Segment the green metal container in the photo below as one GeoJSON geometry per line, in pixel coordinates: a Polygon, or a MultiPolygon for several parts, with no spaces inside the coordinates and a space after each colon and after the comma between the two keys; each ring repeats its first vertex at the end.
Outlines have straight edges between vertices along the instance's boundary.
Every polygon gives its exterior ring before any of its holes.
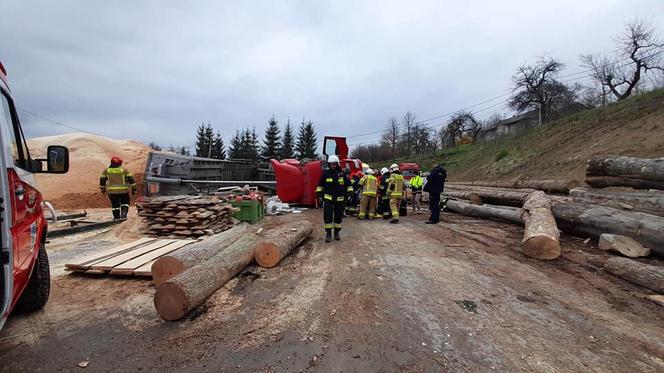
{"type": "Polygon", "coordinates": [[[232,200],[231,205],[239,209],[234,215],[235,218],[241,221],[245,222],[249,222],[250,224],[254,224],[261,220],[264,216],[263,211],[263,206],[261,202],[257,200],[244,200],[238,201],[232,200]]]}

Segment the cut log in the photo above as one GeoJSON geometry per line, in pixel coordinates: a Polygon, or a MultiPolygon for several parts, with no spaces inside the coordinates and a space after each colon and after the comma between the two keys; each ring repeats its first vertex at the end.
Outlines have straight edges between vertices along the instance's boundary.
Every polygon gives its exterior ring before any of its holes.
{"type": "Polygon", "coordinates": [[[523,244],[523,252],[528,256],[539,259],[554,259],[560,256],[561,250],[559,240],[560,234],[554,217],[551,211],[551,202],[548,196],[542,191],[535,191],[528,196],[524,204],[521,215],[525,225],[523,244]]]}
{"type": "Polygon", "coordinates": [[[464,186],[447,186],[443,194],[449,197],[460,199],[470,200],[476,203],[480,201],[483,203],[521,207],[526,197],[535,190],[529,189],[511,189],[486,187],[464,186]]]}
{"type": "Polygon", "coordinates": [[[213,235],[201,241],[189,245],[168,255],[163,256],[157,259],[152,266],[152,275],[154,283],[158,285],[174,277],[197,264],[212,257],[250,231],[248,224],[240,224],[232,228],[221,233],[213,235]]]}
{"type": "Polygon", "coordinates": [[[607,260],[607,265],[603,268],[607,271],[628,281],[660,293],[664,293],[664,267],[651,265],[639,262],[631,259],[619,257],[612,257],[607,260]]]}
{"type": "Polygon", "coordinates": [[[584,236],[598,237],[604,233],[609,233],[631,237],[646,247],[650,248],[653,253],[664,257],[664,218],[657,216],[638,212],[624,211],[609,207],[592,205],[572,202],[554,203],[552,211],[560,228],[566,232],[584,236]]]}
{"type": "Polygon", "coordinates": [[[270,268],[275,266],[287,255],[311,235],[313,231],[313,225],[308,221],[303,221],[287,225],[274,230],[268,231],[265,235],[260,237],[259,241],[256,247],[255,259],[258,264],[263,267],[270,268]]]}
{"type": "Polygon", "coordinates": [[[166,320],[178,320],[182,318],[189,312],[199,306],[211,295],[250,264],[254,259],[254,252],[258,237],[254,234],[247,234],[233,243],[224,250],[216,255],[169,280],[160,284],[154,297],[154,305],[160,316],[166,320]]]}
{"type": "Polygon", "coordinates": [[[571,189],[578,187],[582,184],[576,180],[515,180],[513,181],[484,181],[462,182],[449,182],[445,185],[454,186],[460,186],[462,185],[488,187],[509,188],[526,188],[538,190],[541,190],[547,193],[560,194],[568,194],[571,189]]]}
{"type": "Polygon", "coordinates": [[[575,188],[570,191],[570,196],[578,201],[585,202],[589,202],[625,210],[640,212],[661,216],[664,216],[664,193],[660,192],[632,191],[608,191],[599,189],[581,188],[575,188]]]}
{"type": "Polygon", "coordinates": [[[516,208],[494,207],[495,206],[478,205],[472,204],[457,200],[448,199],[446,203],[446,209],[463,215],[486,219],[512,223],[522,225],[523,221],[520,214],[520,209],[516,208]]]}
{"type": "Polygon", "coordinates": [[[614,251],[631,258],[648,256],[650,253],[650,249],[646,248],[638,242],[630,237],[605,233],[600,235],[599,244],[599,249],[606,251],[614,251]]]}
{"type": "Polygon", "coordinates": [[[600,188],[610,186],[629,186],[638,189],[646,189],[650,188],[659,189],[664,189],[664,158],[650,159],[616,156],[593,157],[589,159],[586,166],[586,183],[594,187],[600,188]]]}

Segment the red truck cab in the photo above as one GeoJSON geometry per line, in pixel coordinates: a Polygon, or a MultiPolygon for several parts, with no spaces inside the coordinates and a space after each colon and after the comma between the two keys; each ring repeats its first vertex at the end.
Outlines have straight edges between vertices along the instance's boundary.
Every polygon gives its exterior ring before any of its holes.
{"type": "Polygon", "coordinates": [[[418,164],[416,163],[400,163],[399,165],[399,169],[400,169],[405,180],[408,181],[414,176],[420,172],[420,168],[418,164]]]}
{"type": "Polygon", "coordinates": [[[37,190],[34,178],[34,173],[67,173],[69,166],[69,153],[67,148],[62,146],[48,146],[45,159],[32,159],[21,128],[17,111],[9,88],[6,70],[0,62],[0,253],[0,330],[13,309],[32,311],[42,308],[48,299],[50,288],[50,275],[47,255],[44,247],[48,228],[42,206],[43,199],[41,193],[37,190]]]}

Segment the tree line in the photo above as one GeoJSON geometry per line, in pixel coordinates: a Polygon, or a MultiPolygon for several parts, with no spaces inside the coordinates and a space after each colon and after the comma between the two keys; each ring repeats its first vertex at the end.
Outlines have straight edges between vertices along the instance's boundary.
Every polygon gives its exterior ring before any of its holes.
{"type": "MultiPolygon", "coordinates": [[[[575,75],[560,76],[565,66],[560,60],[552,57],[539,57],[536,61],[519,66],[512,77],[512,92],[506,105],[517,113],[530,113],[535,115],[540,124],[556,120],[570,111],[606,105],[614,101],[624,100],[634,94],[653,88],[664,87],[664,42],[658,38],[655,28],[645,20],[637,19],[626,24],[624,32],[616,38],[616,50],[611,54],[589,54],[580,56],[581,66],[587,69],[591,82],[586,85],[570,82],[579,78],[565,79],[575,75]]],[[[425,122],[418,122],[414,113],[408,111],[401,118],[389,117],[379,142],[354,145],[351,156],[367,162],[377,162],[429,153],[462,144],[475,142],[482,129],[497,125],[503,118],[499,112],[495,112],[486,119],[478,119],[474,113],[462,110],[455,113],[438,129],[425,122]]]]}
{"type": "Polygon", "coordinates": [[[283,129],[274,115],[270,119],[261,142],[255,128],[237,129],[230,140],[227,148],[220,132],[215,130],[210,122],[204,123],[197,127],[193,155],[187,146],[178,147],[170,146],[165,149],[153,142],[148,145],[151,149],[159,151],[164,150],[183,155],[192,155],[200,157],[225,160],[226,159],[242,159],[256,161],[268,161],[272,159],[318,159],[318,138],[313,121],[303,119],[296,133],[288,118],[283,129]]]}

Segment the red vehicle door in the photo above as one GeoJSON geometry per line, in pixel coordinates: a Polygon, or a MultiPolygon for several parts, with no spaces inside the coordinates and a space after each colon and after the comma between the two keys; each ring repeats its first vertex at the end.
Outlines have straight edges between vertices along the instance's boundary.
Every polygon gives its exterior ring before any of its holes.
{"type": "Polygon", "coordinates": [[[34,175],[30,172],[31,164],[27,146],[20,128],[17,115],[11,100],[4,91],[0,97],[1,105],[3,138],[5,139],[4,150],[7,161],[7,171],[8,186],[11,203],[11,215],[12,219],[10,230],[13,247],[13,271],[14,283],[13,294],[15,303],[20,293],[27,284],[39,246],[39,239],[43,225],[43,215],[41,205],[42,199],[41,195],[34,187],[34,175]]]}

